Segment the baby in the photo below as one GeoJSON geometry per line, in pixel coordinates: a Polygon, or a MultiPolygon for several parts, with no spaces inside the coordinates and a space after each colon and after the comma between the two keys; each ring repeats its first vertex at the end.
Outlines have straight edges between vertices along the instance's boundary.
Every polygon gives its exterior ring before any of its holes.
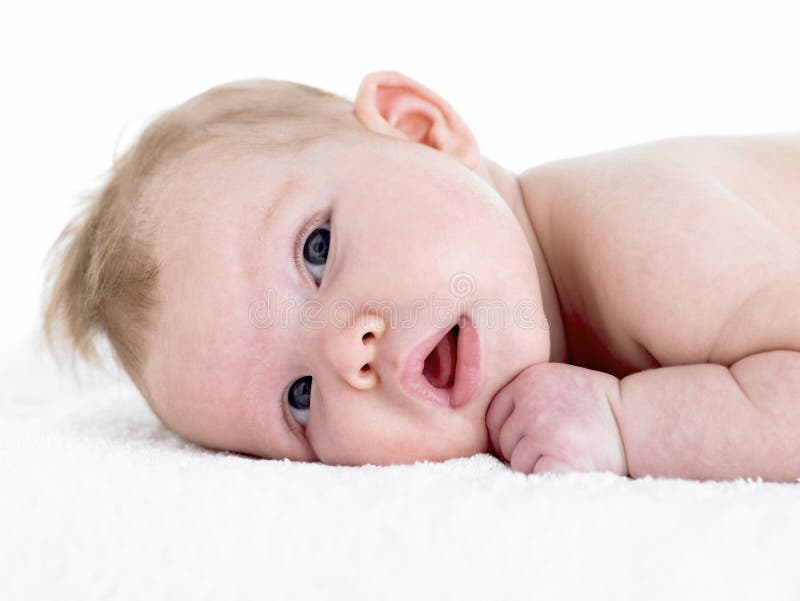
{"type": "Polygon", "coordinates": [[[396,71],[380,71],[364,78],[354,101],[288,81],[256,80],[220,85],[159,116],[115,163],[109,179],[55,242],[42,326],[52,349],[63,338],[85,358],[96,359],[95,334],[105,334],[116,358],[161,421],[175,433],[200,445],[263,457],[352,465],[435,461],[493,451],[519,472],[608,471],[621,475],[719,479],[750,477],[794,482],[800,471],[800,134],[670,139],[544,164],[517,175],[481,155],[475,138],[451,105],[425,86],[396,71]]]}

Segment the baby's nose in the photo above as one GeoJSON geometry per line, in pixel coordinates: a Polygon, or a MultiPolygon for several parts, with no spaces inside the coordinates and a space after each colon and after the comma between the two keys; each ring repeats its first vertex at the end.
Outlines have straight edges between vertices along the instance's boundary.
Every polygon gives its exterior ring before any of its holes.
{"type": "Polygon", "coordinates": [[[323,349],[328,361],[341,378],[355,388],[364,390],[373,386],[378,382],[377,355],[381,339],[386,328],[383,318],[375,313],[362,313],[349,323],[327,323],[323,335],[323,349]]]}

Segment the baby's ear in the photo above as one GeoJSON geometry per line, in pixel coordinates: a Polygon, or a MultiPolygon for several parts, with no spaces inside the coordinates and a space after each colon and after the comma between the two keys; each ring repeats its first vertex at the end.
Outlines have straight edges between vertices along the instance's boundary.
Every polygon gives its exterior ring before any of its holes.
{"type": "Polygon", "coordinates": [[[363,125],[374,132],[425,144],[451,155],[473,171],[480,165],[481,158],[478,144],[469,129],[457,113],[446,101],[431,90],[411,78],[396,71],[377,71],[367,75],[360,84],[355,101],[354,114],[363,125]]]}

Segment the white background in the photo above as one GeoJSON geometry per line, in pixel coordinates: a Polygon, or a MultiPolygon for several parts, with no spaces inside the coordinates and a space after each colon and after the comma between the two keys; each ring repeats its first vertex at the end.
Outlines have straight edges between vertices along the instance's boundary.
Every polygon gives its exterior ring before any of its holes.
{"type": "Polygon", "coordinates": [[[800,28],[790,2],[565,2],[446,2],[405,0],[390,2],[267,2],[171,3],[163,1],[25,3],[3,9],[0,19],[0,55],[3,91],[0,95],[0,183],[5,214],[0,222],[0,265],[4,282],[0,318],[0,351],[7,352],[38,325],[44,253],[74,211],[79,198],[101,183],[113,161],[153,116],[216,84],[237,79],[259,77],[295,80],[353,98],[362,77],[372,70],[396,69],[422,82],[449,101],[470,126],[486,156],[518,172],[541,162],[659,138],[685,135],[755,133],[800,129],[800,28]]]}

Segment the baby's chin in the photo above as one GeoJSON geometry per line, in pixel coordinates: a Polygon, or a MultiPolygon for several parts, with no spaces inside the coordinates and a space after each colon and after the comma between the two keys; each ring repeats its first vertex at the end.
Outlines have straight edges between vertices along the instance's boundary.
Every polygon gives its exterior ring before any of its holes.
{"type": "MultiPolygon", "coordinates": [[[[445,424],[439,433],[434,431],[422,436],[417,436],[410,440],[394,441],[389,445],[380,445],[381,441],[377,441],[368,449],[353,449],[352,461],[346,462],[351,465],[405,465],[420,462],[442,462],[458,458],[470,457],[477,454],[491,453],[491,444],[488,430],[485,424],[485,415],[467,423],[452,415],[453,419],[450,425],[455,427],[447,429],[445,424]]],[[[320,457],[320,462],[329,463],[325,457],[320,457]]],[[[335,464],[339,462],[329,462],[335,464]]]]}

